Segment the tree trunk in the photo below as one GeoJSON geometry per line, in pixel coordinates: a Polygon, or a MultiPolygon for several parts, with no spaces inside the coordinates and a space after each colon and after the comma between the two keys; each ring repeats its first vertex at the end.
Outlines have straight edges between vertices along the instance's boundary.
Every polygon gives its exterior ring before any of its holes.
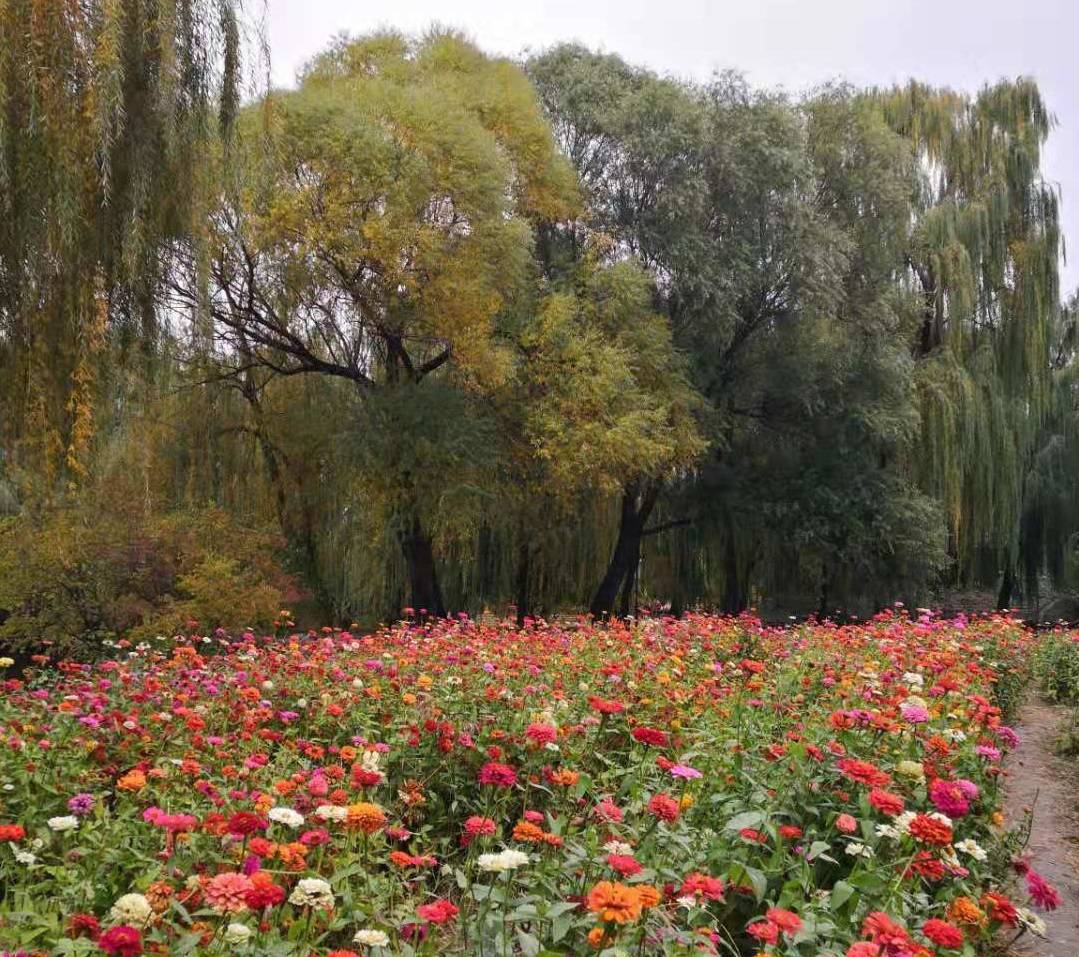
{"type": "Polygon", "coordinates": [[[408,568],[411,602],[414,617],[433,617],[442,618],[446,616],[446,610],[438,580],[431,541],[424,532],[419,518],[415,515],[406,531],[401,534],[402,549],[408,568]]]}
{"type": "Polygon", "coordinates": [[[724,562],[724,585],[721,610],[726,614],[735,615],[741,614],[746,609],[748,602],[748,583],[742,581],[739,570],[737,552],[732,531],[728,530],[724,562]]]}
{"type": "Polygon", "coordinates": [[[824,621],[828,613],[828,605],[830,585],[828,574],[826,572],[822,577],[819,597],[818,620],[824,621]]]}
{"type": "Polygon", "coordinates": [[[591,615],[598,620],[606,620],[610,618],[624,582],[636,572],[645,524],[654,509],[661,487],[659,481],[634,481],[627,486],[623,493],[618,536],[607,569],[590,605],[591,615]]]}
{"type": "Polygon", "coordinates": [[[630,566],[623,583],[620,606],[620,614],[623,618],[627,618],[631,615],[636,616],[638,610],[635,594],[635,590],[638,578],[640,562],[640,537],[638,537],[635,552],[630,558],[630,566]]]}
{"type": "Polygon", "coordinates": [[[997,609],[1002,611],[1010,608],[1015,584],[1012,564],[1010,561],[1005,567],[999,592],[997,602],[997,609]]]}
{"type": "Polygon", "coordinates": [[[531,615],[530,602],[530,575],[531,553],[530,546],[522,531],[522,537],[518,547],[517,579],[516,584],[516,621],[518,627],[524,627],[525,619],[531,615]]]}

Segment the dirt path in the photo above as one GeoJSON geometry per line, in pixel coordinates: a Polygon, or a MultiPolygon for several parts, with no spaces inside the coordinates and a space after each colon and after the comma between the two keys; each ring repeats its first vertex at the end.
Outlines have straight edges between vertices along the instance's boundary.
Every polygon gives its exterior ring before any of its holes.
{"type": "Polygon", "coordinates": [[[1079,957],[1079,772],[1074,763],[1058,758],[1053,751],[1054,739],[1066,710],[1032,697],[1023,707],[1018,728],[1023,741],[1008,765],[1009,775],[1006,787],[1006,816],[1010,826],[1017,826],[1032,806],[1033,820],[1028,849],[1034,866],[1061,894],[1062,904],[1056,911],[1043,915],[1048,927],[1048,939],[1042,941],[1026,934],[1016,947],[1016,953],[1038,957],[1079,957]]]}

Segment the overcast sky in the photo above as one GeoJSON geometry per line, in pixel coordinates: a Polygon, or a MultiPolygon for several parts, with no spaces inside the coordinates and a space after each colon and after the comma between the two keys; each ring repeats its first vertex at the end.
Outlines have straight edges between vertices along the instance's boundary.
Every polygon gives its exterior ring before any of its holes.
{"type": "Polygon", "coordinates": [[[1046,176],[1062,190],[1064,231],[1071,256],[1063,277],[1066,292],[1079,286],[1079,0],[705,0],[327,0],[268,0],[270,41],[274,83],[290,85],[298,68],[339,32],[361,33],[387,25],[415,34],[435,21],[463,29],[487,51],[511,55],[574,39],[662,72],[705,79],[716,69],[740,69],[752,83],[797,92],[825,80],[840,78],[862,85],[899,82],[913,76],[933,84],[974,91],[988,81],[1022,74],[1034,76],[1059,124],[1050,137],[1045,164],[1046,176]]]}

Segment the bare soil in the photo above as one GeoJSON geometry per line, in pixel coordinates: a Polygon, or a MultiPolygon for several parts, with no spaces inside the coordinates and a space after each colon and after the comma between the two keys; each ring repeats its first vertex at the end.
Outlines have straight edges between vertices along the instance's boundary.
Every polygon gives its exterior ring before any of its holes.
{"type": "Polygon", "coordinates": [[[1023,707],[1018,727],[1022,742],[1009,761],[1005,795],[1005,812],[1009,826],[1018,826],[1027,814],[1033,813],[1028,847],[1034,868],[1056,887],[1062,898],[1061,906],[1053,912],[1043,914],[1049,931],[1045,941],[1026,933],[1014,947],[1014,953],[1034,957],[1079,957],[1079,762],[1063,758],[1054,753],[1054,742],[1068,709],[1031,697],[1023,707]]]}

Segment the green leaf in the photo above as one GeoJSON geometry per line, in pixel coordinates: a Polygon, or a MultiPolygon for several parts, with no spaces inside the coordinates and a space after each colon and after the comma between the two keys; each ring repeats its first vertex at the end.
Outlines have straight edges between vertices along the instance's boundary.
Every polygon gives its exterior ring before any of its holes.
{"type": "Polygon", "coordinates": [[[758,828],[764,820],[764,816],[762,812],[758,811],[747,811],[736,815],[726,823],[725,829],[731,831],[739,831],[746,828],[758,828]]]}
{"type": "Polygon", "coordinates": [[[855,888],[848,882],[840,880],[833,887],[830,899],[830,908],[834,911],[842,907],[850,898],[855,892],[855,888]]]}

